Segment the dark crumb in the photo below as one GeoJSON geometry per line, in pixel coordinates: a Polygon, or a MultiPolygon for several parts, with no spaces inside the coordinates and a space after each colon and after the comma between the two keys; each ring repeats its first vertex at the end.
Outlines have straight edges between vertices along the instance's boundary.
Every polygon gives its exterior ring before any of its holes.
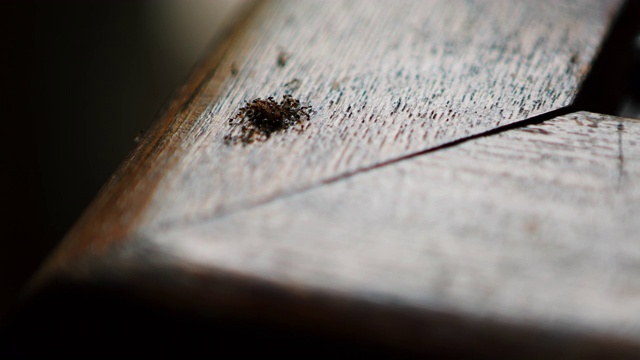
{"type": "Polygon", "coordinates": [[[570,59],[570,63],[573,65],[576,65],[579,61],[580,58],[578,53],[574,53],[571,57],[570,59]]]}
{"type": "MultiPolygon", "coordinates": [[[[244,145],[250,144],[256,141],[266,141],[273,133],[286,130],[297,125],[301,125],[303,120],[309,120],[309,111],[312,110],[310,106],[301,106],[299,101],[293,98],[289,95],[284,95],[280,103],[276,102],[271,96],[265,100],[259,98],[245,104],[233,118],[229,119],[229,124],[233,127],[240,127],[238,134],[229,134],[224,137],[226,145],[242,143],[244,145]]],[[[305,128],[301,127],[297,130],[301,131],[305,128]]]]}
{"type": "Polygon", "coordinates": [[[239,71],[236,64],[234,63],[232,63],[231,66],[231,73],[234,77],[235,76],[237,75],[239,71]]]}
{"type": "Polygon", "coordinates": [[[289,59],[290,57],[290,55],[282,51],[280,51],[277,58],[277,63],[279,67],[284,67],[289,59]]]}
{"type": "Polygon", "coordinates": [[[137,144],[141,142],[144,135],[145,131],[141,129],[135,137],[133,141],[134,141],[135,144],[137,144]]]}

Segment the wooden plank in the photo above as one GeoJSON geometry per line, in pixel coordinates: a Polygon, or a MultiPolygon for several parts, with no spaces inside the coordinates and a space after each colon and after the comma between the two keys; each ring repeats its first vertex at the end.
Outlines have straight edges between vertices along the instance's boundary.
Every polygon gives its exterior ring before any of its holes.
{"type": "Polygon", "coordinates": [[[628,275],[638,262],[631,238],[638,230],[632,220],[637,213],[638,123],[583,113],[557,119],[549,123],[476,140],[409,159],[412,155],[564,107],[572,103],[621,1],[584,1],[560,2],[492,2],[446,1],[422,2],[267,2],[259,4],[223,45],[207,57],[133,155],[112,178],[33,283],[44,286],[59,278],[97,285],[104,281],[120,283],[158,303],[169,299],[208,312],[215,308],[271,319],[281,316],[297,326],[325,325],[404,348],[423,350],[437,342],[472,350],[493,343],[542,354],[569,351],[624,351],[638,346],[637,281],[628,275]],[[225,144],[224,138],[235,130],[227,122],[247,100],[289,94],[314,108],[302,134],[292,130],[247,146],[225,144]],[[613,241],[597,242],[606,235],[613,241]]]}
{"type": "Polygon", "coordinates": [[[253,315],[303,319],[317,325],[336,322],[338,326],[418,349],[428,343],[434,329],[456,334],[439,340],[472,350],[481,330],[483,342],[514,345],[523,354],[573,354],[579,357],[640,350],[640,248],[638,244],[640,209],[640,121],[581,112],[564,116],[540,124],[485,137],[377,169],[228,216],[180,226],[143,229],[132,243],[112,254],[106,272],[145,279],[166,275],[174,293],[183,294],[185,302],[210,308],[237,309],[253,315]],[[410,309],[411,319],[393,317],[397,308],[410,309]],[[440,320],[445,313],[458,319],[451,322],[440,320]],[[326,296],[338,303],[317,301],[326,296]],[[268,296],[256,296],[266,287],[268,296]],[[317,311],[318,318],[308,315],[317,311]]]}
{"type": "Polygon", "coordinates": [[[247,34],[225,56],[215,74],[194,102],[194,124],[182,141],[182,159],[164,176],[143,220],[147,225],[218,215],[250,206],[287,193],[317,185],[328,179],[567,106],[574,99],[619,1],[541,2],[477,2],[457,1],[390,3],[360,2],[315,2],[275,3],[264,6],[255,22],[248,24],[247,34]],[[274,135],[269,141],[248,146],[226,146],[222,138],[233,130],[227,122],[246,101],[273,96],[277,99],[288,92],[314,109],[303,135],[294,132],[274,135]],[[287,59],[286,64],[278,61],[283,53],[287,59]],[[229,76],[233,68],[237,70],[237,76],[229,76]]]}
{"type": "Polygon", "coordinates": [[[281,195],[316,186],[334,178],[566,106],[572,102],[621,1],[580,1],[561,2],[500,1],[496,2],[444,1],[420,2],[268,2],[260,4],[217,50],[204,60],[185,87],[181,89],[139,148],[114,176],[70,234],[51,264],[65,266],[68,258],[107,249],[113,242],[123,241],[140,228],[183,220],[217,216],[258,204],[281,195]],[[247,101],[272,95],[278,98],[288,92],[314,109],[304,133],[276,134],[268,141],[247,146],[227,146],[222,139],[232,130],[227,121],[247,101]]]}

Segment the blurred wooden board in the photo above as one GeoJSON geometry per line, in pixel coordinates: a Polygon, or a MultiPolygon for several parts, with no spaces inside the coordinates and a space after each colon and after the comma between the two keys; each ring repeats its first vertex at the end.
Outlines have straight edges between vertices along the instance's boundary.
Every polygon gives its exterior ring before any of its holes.
{"type": "Polygon", "coordinates": [[[89,283],[107,280],[123,283],[155,301],[165,301],[156,291],[171,294],[171,299],[209,311],[216,308],[268,318],[283,317],[299,326],[329,325],[398,346],[424,350],[424,339],[468,347],[492,342],[545,353],[624,351],[638,346],[639,284],[632,275],[640,258],[633,240],[638,231],[638,123],[581,112],[538,125],[478,138],[479,134],[569,106],[574,100],[621,1],[510,2],[435,1],[431,2],[271,2],[261,3],[220,48],[205,59],[134,154],[113,177],[44,268],[36,284],[46,284],[50,278],[67,278],[89,283]],[[291,94],[314,109],[305,131],[276,134],[267,141],[244,146],[227,146],[222,139],[232,131],[227,122],[247,100],[291,94]],[[448,148],[437,148],[462,139],[472,139],[448,148]],[[409,322],[419,330],[406,330],[409,322]]]}

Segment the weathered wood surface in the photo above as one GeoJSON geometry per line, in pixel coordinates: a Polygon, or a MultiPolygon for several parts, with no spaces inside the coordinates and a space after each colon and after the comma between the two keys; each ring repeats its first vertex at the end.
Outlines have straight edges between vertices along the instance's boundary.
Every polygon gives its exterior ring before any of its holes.
{"type": "Polygon", "coordinates": [[[256,21],[248,24],[247,35],[232,48],[194,103],[195,109],[204,109],[184,139],[185,148],[177,165],[164,176],[144,218],[146,224],[170,223],[190,218],[214,216],[250,206],[282,194],[317,185],[330,178],[424,150],[569,105],[577,93],[618,2],[587,1],[573,2],[439,2],[375,3],[366,2],[312,2],[276,3],[263,7],[256,21]],[[222,138],[232,130],[227,122],[245,102],[258,97],[279,96],[288,92],[313,107],[314,112],[304,134],[291,133],[272,137],[269,141],[245,147],[226,146],[222,138]],[[280,52],[289,58],[284,66],[278,63],[280,52]],[[238,69],[238,76],[230,76],[232,66],[238,69]]]}
{"type": "Polygon", "coordinates": [[[107,248],[113,241],[122,241],[139,228],[221,215],[319,184],[327,180],[566,106],[572,102],[621,1],[595,1],[557,2],[504,1],[498,2],[440,1],[428,2],[262,2],[236,29],[232,36],[208,57],[180,91],[138,149],[111,180],[73,230],[54,261],[63,265],[69,257],[107,248]],[[227,121],[247,99],[290,93],[315,109],[304,134],[282,134],[252,146],[225,146],[222,139],[230,130],[227,121]],[[281,51],[289,57],[283,67],[277,63],[281,51]]]}
{"type": "MultiPolygon", "coordinates": [[[[465,323],[484,322],[486,343],[499,342],[496,338],[508,339],[510,327],[519,335],[505,342],[544,353],[590,355],[595,352],[640,351],[640,220],[640,121],[576,112],[546,122],[477,139],[371,171],[220,218],[182,226],[144,229],[132,243],[111,255],[111,276],[123,270],[144,279],[159,270],[188,303],[248,311],[256,316],[272,310],[280,318],[296,318],[304,309],[317,311],[344,328],[376,333],[408,346],[420,346],[421,341],[429,341],[428,327],[440,326],[456,335],[442,340],[471,346],[478,339],[465,323]],[[370,309],[369,320],[359,320],[333,304],[318,303],[314,293],[336,298],[354,308],[370,309]],[[417,319],[400,323],[389,314],[396,308],[410,309],[417,319]],[[455,314],[463,324],[440,324],[442,314],[455,314]],[[280,290],[275,297],[257,296],[265,286],[280,290]],[[521,334],[522,329],[542,331],[545,335],[521,334]]],[[[322,325],[327,320],[310,318],[322,325]]]]}
{"type": "Polygon", "coordinates": [[[137,150],[109,182],[43,270],[38,280],[45,283],[49,277],[72,277],[91,282],[107,278],[141,288],[157,286],[188,303],[206,307],[239,308],[260,317],[261,306],[292,318],[303,312],[311,325],[332,322],[349,330],[365,323],[369,337],[386,337],[392,344],[420,348],[429,327],[475,337],[482,327],[490,326],[488,338],[534,347],[550,340],[551,350],[610,349],[638,346],[640,285],[634,277],[640,257],[634,238],[638,231],[639,123],[584,113],[569,115],[538,125],[477,139],[428,153],[424,151],[571,105],[621,1],[506,2],[262,2],[221,47],[206,58],[137,150]],[[223,139],[232,129],[227,122],[247,100],[291,94],[315,109],[304,131],[273,135],[268,141],[244,146],[225,146],[223,139]],[[407,317],[393,317],[396,308],[406,309],[422,332],[405,332],[407,317]],[[272,288],[274,294],[255,302],[256,289],[272,288]],[[513,338],[511,330],[529,329],[537,336],[513,338]],[[316,300],[325,295],[338,302],[316,300]]]}

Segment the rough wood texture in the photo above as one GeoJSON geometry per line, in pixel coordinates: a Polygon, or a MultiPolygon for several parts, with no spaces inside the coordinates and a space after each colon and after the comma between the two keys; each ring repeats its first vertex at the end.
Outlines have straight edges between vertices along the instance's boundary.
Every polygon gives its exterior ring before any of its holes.
{"type": "Polygon", "coordinates": [[[261,4],[220,48],[210,55],[176,98],[139,149],[110,182],[72,232],[57,262],[85,251],[90,238],[92,251],[100,251],[112,242],[125,240],[138,227],[218,215],[253,205],[280,195],[320,184],[330,178],[338,176],[568,105],[573,100],[620,1],[545,2],[471,2],[455,1],[392,3],[365,2],[270,2],[261,4]],[[223,138],[230,130],[227,121],[246,100],[289,92],[316,110],[304,134],[275,135],[270,141],[243,148],[224,146],[223,138]],[[283,67],[278,62],[281,51],[289,55],[283,67]]]}
{"type": "Polygon", "coordinates": [[[521,1],[475,2],[457,1],[390,3],[359,2],[316,2],[272,3],[260,10],[258,20],[248,24],[247,33],[225,57],[194,103],[196,109],[205,109],[183,140],[185,148],[177,165],[164,176],[144,220],[148,224],[171,223],[185,219],[214,216],[250,206],[274,197],[319,184],[328,179],[505,125],[569,105],[575,97],[619,1],[539,2],[521,1]],[[258,97],[279,96],[288,92],[315,110],[304,134],[291,133],[273,136],[269,141],[245,147],[224,146],[223,136],[232,131],[227,122],[245,102],[258,97]],[[288,59],[284,65],[277,60],[282,52],[288,59]],[[238,76],[230,76],[232,66],[238,69],[238,76]]]}
{"type": "Polygon", "coordinates": [[[581,356],[640,351],[640,256],[638,242],[640,210],[640,121],[577,112],[535,125],[471,141],[371,171],[231,215],[196,224],[141,231],[136,240],[111,254],[105,273],[117,277],[123,269],[128,278],[148,279],[161,276],[173,293],[180,293],[188,304],[240,311],[246,315],[286,318],[318,325],[327,325],[379,337],[394,344],[418,349],[433,340],[433,327],[456,335],[440,337],[440,341],[474,348],[478,330],[483,332],[481,344],[513,345],[525,353],[581,356]],[[412,320],[396,314],[397,309],[410,309],[412,320]]]}
{"type": "MultiPolygon", "coordinates": [[[[640,349],[640,247],[640,122],[579,112],[546,122],[472,141],[375,170],[232,215],[198,224],[142,232],[136,246],[149,249],[173,269],[172,261],[201,269],[199,273],[220,272],[296,290],[290,295],[303,304],[306,297],[297,295],[306,291],[335,294],[358,302],[407,307],[419,312],[451,314],[577,336],[565,346],[584,346],[582,336],[629,343],[640,349]]],[[[208,292],[206,281],[198,291],[208,292]]],[[[127,260],[136,263],[135,255],[127,260]]]]}
{"type": "Polygon", "coordinates": [[[210,310],[213,306],[270,318],[281,315],[299,326],[321,324],[384,339],[395,346],[424,349],[426,341],[473,347],[493,342],[541,353],[612,351],[638,347],[640,283],[632,276],[640,258],[632,238],[638,231],[639,123],[584,113],[557,118],[547,123],[478,139],[414,157],[409,156],[570,105],[621,2],[617,1],[509,2],[448,1],[392,3],[388,2],[262,2],[218,50],[209,56],[130,159],[111,180],[44,269],[38,281],[57,276],[89,281],[116,280],[163,302],[157,291],[210,310]],[[283,133],[246,147],[225,145],[223,139],[231,130],[228,121],[247,100],[291,94],[314,109],[304,133],[283,133]]]}

